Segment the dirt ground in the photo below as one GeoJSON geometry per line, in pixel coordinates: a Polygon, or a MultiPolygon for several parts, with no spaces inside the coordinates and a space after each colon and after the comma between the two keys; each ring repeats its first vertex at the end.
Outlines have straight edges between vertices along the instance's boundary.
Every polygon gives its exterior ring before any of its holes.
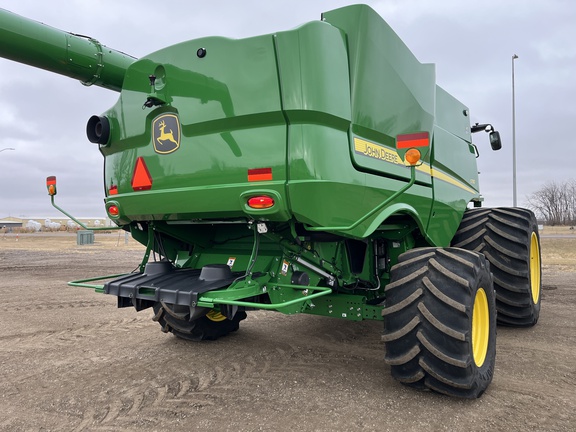
{"type": "Polygon", "coordinates": [[[478,400],[458,400],[427,392],[418,392],[394,382],[384,361],[384,348],[380,338],[382,323],[366,321],[357,323],[307,315],[287,316],[270,312],[251,312],[236,333],[215,342],[188,343],[161,332],[159,325],[151,320],[151,310],[116,309],[116,299],[87,289],[68,287],[66,281],[93,276],[131,271],[140,261],[143,249],[132,240],[127,243],[116,234],[96,234],[95,245],[77,246],[74,234],[0,237],[0,431],[176,431],[205,430],[240,431],[342,431],[347,430],[414,431],[573,431],[576,427],[576,258],[566,260],[576,249],[576,238],[542,239],[544,270],[542,310],[538,325],[529,329],[498,328],[496,374],[487,392],[478,400]],[[564,247],[568,253],[546,260],[564,247]]]}

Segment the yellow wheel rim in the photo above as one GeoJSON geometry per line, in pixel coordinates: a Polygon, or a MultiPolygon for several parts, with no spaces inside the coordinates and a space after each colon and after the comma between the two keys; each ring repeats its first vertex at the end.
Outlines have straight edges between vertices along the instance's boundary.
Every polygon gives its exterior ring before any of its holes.
{"type": "Polygon", "coordinates": [[[222,321],[226,319],[226,316],[222,315],[220,312],[213,309],[206,314],[206,317],[210,320],[214,322],[218,322],[222,321]]]}
{"type": "Polygon", "coordinates": [[[488,302],[486,294],[483,288],[479,288],[476,293],[473,310],[472,321],[472,347],[473,355],[476,366],[480,367],[484,364],[486,357],[488,348],[490,329],[490,320],[488,302]]]}
{"type": "Polygon", "coordinates": [[[538,238],[534,231],[531,236],[530,251],[530,279],[532,299],[534,304],[538,303],[540,295],[541,281],[541,269],[540,254],[538,238]]]}

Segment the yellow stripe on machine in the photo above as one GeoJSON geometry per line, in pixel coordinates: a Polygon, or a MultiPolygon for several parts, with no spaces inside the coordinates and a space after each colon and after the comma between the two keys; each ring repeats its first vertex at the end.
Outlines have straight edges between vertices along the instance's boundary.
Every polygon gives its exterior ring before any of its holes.
{"type": "Polygon", "coordinates": [[[475,194],[478,192],[468,186],[462,182],[452,177],[437,169],[431,169],[431,175],[435,178],[444,181],[460,188],[470,193],[475,194]]]}
{"type": "MultiPolygon", "coordinates": [[[[354,140],[354,149],[357,154],[363,155],[368,157],[397,165],[407,166],[397,153],[396,151],[381,145],[377,144],[355,137],[354,140]]],[[[422,165],[416,167],[417,170],[434,178],[443,181],[460,188],[470,193],[475,194],[478,192],[476,191],[457,179],[437,169],[431,168],[428,163],[422,163],[422,165]]]]}

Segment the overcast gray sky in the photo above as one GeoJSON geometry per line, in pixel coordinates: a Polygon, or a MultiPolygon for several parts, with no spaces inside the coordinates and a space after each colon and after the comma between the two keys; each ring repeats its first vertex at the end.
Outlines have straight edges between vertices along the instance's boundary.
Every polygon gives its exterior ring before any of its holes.
{"type": "MultiPolygon", "coordinates": [[[[574,157],[576,142],[570,128],[576,124],[576,5],[573,0],[382,0],[367,2],[391,25],[421,62],[436,64],[437,83],[470,107],[472,122],[490,122],[500,131],[504,146],[500,152],[492,152],[486,134],[475,134],[474,139],[480,150],[479,166],[481,190],[488,206],[512,206],[512,105],[511,72],[512,54],[518,55],[515,65],[518,204],[524,206],[527,197],[548,181],[562,182],[576,176],[574,157]]],[[[59,215],[50,205],[45,186],[46,175],[58,176],[58,204],[78,216],[103,216],[102,158],[95,145],[85,138],[85,125],[90,115],[102,113],[115,103],[119,94],[96,87],[86,88],[76,81],[40,70],[0,59],[0,149],[11,147],[17,150],[0,152],[0,216],[33,217],[59,215]]],[[[320,18],[322,12],[354,3],[340,0],[240,1],[225,0],[156,2],[141,0],[53,0],[40,2],[0,1],[0,7],[63,30],[92,36],[105,45],[138,57],[181,41],[212,35],[240,38],[286,30],[320,18]]]]}

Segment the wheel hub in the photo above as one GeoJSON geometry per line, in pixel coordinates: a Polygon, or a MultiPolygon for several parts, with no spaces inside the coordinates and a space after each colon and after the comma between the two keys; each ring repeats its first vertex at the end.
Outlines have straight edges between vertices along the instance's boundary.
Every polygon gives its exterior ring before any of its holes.
{"type": "Polygon", "coordinates": [[[536,304],[538,303],[540,295],[541,277],[541,271],[540,254],[538,240],[537,236],[534,231],[531,236],[530,249],[530,278],[531,292],[533,303],[536,304]]]}
{"type": "Polygon", "coordinates": [[[473,310],[472,321],[472,342],[473,356],[476,366],[481,367],[484,363],[487,354],[490,330],[489,311],[487,296],[483,288],[479,288],[476,293],[473,310]]]}

